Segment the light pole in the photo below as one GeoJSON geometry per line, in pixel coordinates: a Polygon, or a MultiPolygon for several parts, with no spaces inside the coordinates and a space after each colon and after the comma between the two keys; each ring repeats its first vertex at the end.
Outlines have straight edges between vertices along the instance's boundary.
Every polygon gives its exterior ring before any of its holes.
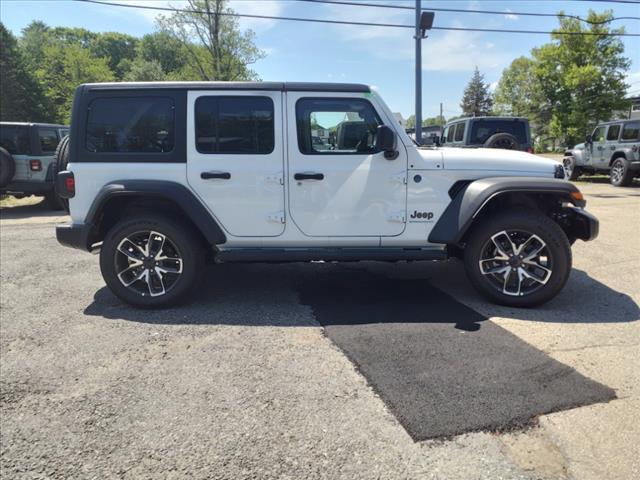
{"type": "Polygon", "coordinates": [[[415,135],[417,144],[422,145],[422,64],[421,43],[422,39],[427,37],[426,32],[431,29],[434,17],[434,12],[422,12],[421,7],[421,0],[416,0],[415,16],[416,20],[415,39],[415,135]]]}

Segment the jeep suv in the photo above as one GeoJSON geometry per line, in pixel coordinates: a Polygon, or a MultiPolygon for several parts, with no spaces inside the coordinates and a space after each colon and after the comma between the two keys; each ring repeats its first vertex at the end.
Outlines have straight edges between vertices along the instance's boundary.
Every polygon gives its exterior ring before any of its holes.
{"type": "Polygon", "coordinates": [[[594,130],[591,135],[587,135],[585,143],[578,144],[572,149],[565,152],[563,162],[565,169],[570,180],[575,180],[581,175],[586,174],[609,173],[610,181],[614,186],[627,186],[631,184],[634,177],[640,176],[640,120],[635,120],[620,120],[599,124],[594,130]]]}
{"type": "Polygon", "coordinates": [[[445,126],[440,142],[444,146],[449,147],[494,148],[525,151],[531,153],[533,152],[529,123],[526,118],[518,117],[504,117],[485,116],[458,119],[448,122],[445,126]]]}
{"type": "Polygon", "coordinates": [[[564,180],[564,169],[557,162],[522,152],[490,149],[419,148],[409,139],[376,91],[366,85],[307,83],[246,82],[159,83],[86,84],[79,87],[75,93],[71,134],[62,160],[68,166],[57,175],[57,192],[69,199],[71,223],[57,226],[57,238],[63,245],[100,253],[100,266],[105,282],[118,298],[139,307],[161,307],[175,304],[195,289],[205,261],[228,262],[390,261],[463,259],[472,284],[491,300],[512,306],[532,306],[549,300],[563,288],[571,269],[571,244],[578,239],[591,240],[598,234],[598,221],[583,209],[586,200],[573,184],[564,180]],[[328,136],[330,148],[314,139],[319,124],[328,136]]]}
{"type": "Polygon", "coordinates": [[[44,195],[50,207],[59,208],[63,206],[54,191],[54,179],[56,171],[56,151],[61,139],[69,133],[69,126],[55,124],[35,123],[0,122],[0,194],[10,194],[19,198],[28,195],[44,195]]]}

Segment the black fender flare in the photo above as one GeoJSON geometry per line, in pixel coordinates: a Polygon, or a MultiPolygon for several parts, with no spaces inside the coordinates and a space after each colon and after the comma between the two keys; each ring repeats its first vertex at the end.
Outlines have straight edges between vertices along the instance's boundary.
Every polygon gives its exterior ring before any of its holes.
{"type": "Polygon", "coordinates": [[[473,181],[458,191],[437,222],[428,237],[428,242],[433,243],[455,245],[459,243],[473,222],[475,218],[489,201],[501,194],[517,192],[522,193],[539,193],[556,195],[578,207],[584,207],[586,203],[584,200],[578,200],[571,195],[575,192],[579,194],[579,190],[575,185],[568,181],[550,178],[524,177],[491,177],[473,181]]]}
{"type": "Polygon", "coordinates": [[[131,196],[165,199],[174,202],[201,232],[206,240],[212,245],[224,244],[227,238],[213,216],[191,190],[181,184],[176,182],[157,180],[122,180],[111,182],[103,186],[96,196],[85,218],[85,225],[94,225],[100,216],[105,205],[111,198],[131,196]]]}

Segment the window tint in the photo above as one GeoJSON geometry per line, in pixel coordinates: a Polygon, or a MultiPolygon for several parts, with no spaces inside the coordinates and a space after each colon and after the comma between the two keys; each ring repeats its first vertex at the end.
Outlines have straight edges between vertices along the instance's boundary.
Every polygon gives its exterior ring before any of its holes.
{"type": "Polygon", "coordinates": [[[202,153],[252,154],[270,154],[274,148],[274,104],[270,98],[248,96],[230,97],[212,96],[198,98],[195,105],[196,127],[196,146],[198,151],[202,153]]]}
{"type": "Polygon", "coordinates": [[[636,122],[630,123],[624,125],[622,133],[621,140],[627,140],[625,141],[634,140],[640,140],[640,122],[636,122]]]}
{"type": "Polygon", "coordinates": [[[455,142],[459,142],[463,141],[464,137],[465,126],[465,122],[462,122],[457,124],[455,132],[455,142]]]}
{"type": "Polygon", "coordinates": [[[507,133],[515,136],[520,144],[524,144],[529,143],[524,122],[511,120],[501,120],[483,119],[481,120],[471,121],[472,126],[470,140],[470,144],[484,144],[492,135],[499,133],[507,133]]]}
{"type": "Polygon", "coordinates": [[[29,154],[31,153],[28,127],[24,126],[0,126],[0,145],[4,148],[11,154],[29,154]]]}
{"type": "Polygon", "coordinates": [[[86,148],[91,152],[113,153],[118,152],[141,153],[167,153],[173,150],[175,138],[174,113],[173,99],[161,97],[123,97],[121,98],[101,98],[93,100],[89,107],[86,137],[86,148]]]}
{"type": "Polygon", "coordinates": [[[603,142],[605,138],[604,131],[605,133],[605,127],[597,127],[594,131],[592,135],[592,141],[597,142],[603,142]]]}
{"type": "Polygon", "coordinates": [[[38,131],[40,144],[42,152],[46,153],[55,152],[58,144],[58,138],[57,133],[55,129],[46,129],[40,128],[38,131]]]}
{"type": "Polygon", "coordinates": [[[362,99],[340,98],[308,98],[297,101],[296,112],[299,152],[306,154],[333,154],[374,153],[377,133],[377,127],[383,123],[369,101],[362,99]]]}
{"type": "Polygon", "coordinates": [[[456,127],[455,125],[452,125],[448,127],[448,130],[446,135],[446,139],[447,143],[450,143],[454,141],[454,135],[456,127]]]}
{"type": "Polygon", "coordinates": [[[618,139],[620,131],[621,125],[610,125],[607,132],[607,137],[606,137],[608,141],[614,141],[618,139]]]}

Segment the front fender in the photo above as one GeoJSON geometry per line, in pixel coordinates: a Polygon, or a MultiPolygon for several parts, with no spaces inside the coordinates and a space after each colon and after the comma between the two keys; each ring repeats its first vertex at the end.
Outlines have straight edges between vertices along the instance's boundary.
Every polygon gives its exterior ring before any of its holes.
{"type": "Polygon", "coordinates": [[[578,207],[585,207],[586,201],[573,198],[572,193],[580,194],[578,188],[570,182],[562,180],[549,178],[521,177],[492,177],[474,181],[458,191],[432,230],[428,239],[430,243],[449,244],[458,244],[471,225],[474,219],[482,210],[487,203],[497,196],[508,193],[518,193],[551,194],[559,197],[563,200],[578,207]]]}

